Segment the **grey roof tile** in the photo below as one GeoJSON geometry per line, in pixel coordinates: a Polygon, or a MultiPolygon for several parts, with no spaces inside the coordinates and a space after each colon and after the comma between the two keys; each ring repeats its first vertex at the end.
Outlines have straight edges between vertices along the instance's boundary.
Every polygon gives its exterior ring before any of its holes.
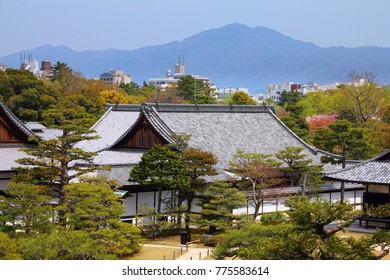
{"type": "Polygon", "coordinates": [[[111,147],[129,132],[139,118],[141,113],[149,120],[152,125],[168,142],[172,142],[172,133],[185,133],[191,135],[190,145],[213,153],[219,160],[217,167],[221,169],[227,169],[229,162],[238,149],[253,153],[274,154],[288,146],[298,146],[304,148],[304,153],[317,165],[321,164],[320,159],[325,153],[307,144],[297,136],[280,121],[267,106],[242,106],[167,104],[150,104],[148,105],[109,105],[107,111],[93,127],[101,138],[96,140],[84,141],[79,147],[92,151],[100,152],[101,156],[96,159],[103,165],[105,161],[109,162],[113,159],[111,154],[101,152],[111,147]]]}
{"type": "Polygon", "coordinates": [[[99,152],[93,159],[93,164],[100,165],[134,165],[139,163],[143,154],[147,151],[145,150],[120,149],[115,149],[111,150],[107,150],[99,152]]]}
{"type": "Polygon", "coordinates": [[[304,152],[308,158],[312,159],[314,164],[320,165],[320,159],[321,155],[316,153],[315,149],[306,144],[278,122],[273,115],[268,112],[253,113],[219,112],[208,112],[204,113],[190,112],[170,113],[172,112],[159,112],[159,115],[172,130],[177,133],[186,133],[191,135],[190,145],[199,148],[212,152],[219,160],[217,167],[224,169],[228,169],[228,164],[238,149],[251,153],[274,154],[288,146],[299,146],[304,148],[304,152]]]}
{"type": "Polygon", "coordinates": [[[140,113],[140,107],[135,111],[113,110],[114,107],[109,107],[105,114],[102,117],[91,129],[95,130],[97,135],[101,137],[95,140],[83,141],[76,146],[87,151],[98,152],[109,148],[110,147],[131,128],[138,118],[140,113]]]}
{"type": "Polygon", "coordinates": [[[28,156],[25,152],[19,150],[20,148],[27,147],[27,145],[13,145],[9,144],[11,145],[1,145],[0,148],[0,170],[1,172],[12,171],[13,168],[17,167],[21,167],[21,165],[15,162],[16,160],[20,158],[24,158],[28,156]]]}
{"type": "Polygon", "coordinates": [[[352,167],[333,172],[327,173],[326,177],[330,179],[353,182],[362,183],[390,184],[390,161],[377,161],[373,160],[358,164],[352,167]]]}
{"type": "Polygon", "coordinates": [[[127,185],[131,185],[132,184],[128,181],[130,172],[132,166],[130,165],[116,165],[118,166],[113,166],[112,165],[111,170],[99,170],[97,174],[98,176],[102,176],[108,179],[117,180],[120,185],[123,186],[127,185]]]}

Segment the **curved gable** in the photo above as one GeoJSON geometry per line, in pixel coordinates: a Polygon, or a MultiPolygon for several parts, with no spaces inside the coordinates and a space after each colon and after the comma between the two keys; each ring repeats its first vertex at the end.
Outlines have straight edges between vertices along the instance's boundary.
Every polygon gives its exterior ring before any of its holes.
{"type": "Polygon", "coordinates": [[[153,126],[145,115],[142,115],[135,124],[130,131],[127,132],[118,142],[114,144],[111,148],[124,148],[145,149],[149,149],[155,145],[164,145],[168,143],[153,126]]]}
{"type": "Polygon", "coordinates": [[[14,144],[29,143],[28,138],[33,135],[32,131],[30,130],[14,115],[12,113],[4,104],[0,103],[0,144],[14,144]]]}

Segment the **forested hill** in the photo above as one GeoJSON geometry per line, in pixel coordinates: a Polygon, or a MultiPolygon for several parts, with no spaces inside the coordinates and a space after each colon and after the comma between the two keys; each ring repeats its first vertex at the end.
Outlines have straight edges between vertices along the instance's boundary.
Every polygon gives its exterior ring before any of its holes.
{"type": "Polygon", "coordinates": [[[267,84],[282,83],[289,81],[304,83],[313,81],[319,83],[338,81],[345,81],[349,72],[353,70],[361,73],[366,72],[374,74],[379,84],[390,84],[390,48],[370,47],[349,48],[341,47],[322,48],[311,43],[293,39],[273,30],[263,27],[257,27],[251,28],[245,25],[237,24],[232,24],[220,28],[207,30],[181,41],[176,41],[163,45],[157,45],[129,51],[112,49],[99,51],[86,51],[76,52],[64,46],[55,47],[46,45],[30,50],[21,51],[2,58],[3,62],[11,67],[19,68],[21,52],[32,53],[34,60],[49,60],[54,63],[58,61],[65,62],[73,69],[81,72],[88,78],[97,77],[102,73],[112,69],[119,69],[131,74],[133,81],[140,83],[152,77],[158,77],[164,74],[166,69],[173,69],[180,54],[185,57],[186,72],[210,77],[217,87],[247,87],[253,92],[263,92],[267,84]]]}

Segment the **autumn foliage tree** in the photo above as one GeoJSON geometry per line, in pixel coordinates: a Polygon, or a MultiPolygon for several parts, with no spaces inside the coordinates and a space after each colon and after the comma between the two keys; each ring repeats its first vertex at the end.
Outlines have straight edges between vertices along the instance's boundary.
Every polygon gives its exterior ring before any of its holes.
{"type": "Polygon", "coordinates": [[[218,160],[211,152],[206,151],[196,148],[187,148],[182,154],[182,159],[187,170],[190,181],[190,188],[184,190],[183,195],[183,199],[187,199],[187,207],[186,226],[188,227],[190,222],[190,218],[191,206],[197,192],[205,190],[206,185],[206,177],[210,177],[218,174],[215,166],[218,160]]]}

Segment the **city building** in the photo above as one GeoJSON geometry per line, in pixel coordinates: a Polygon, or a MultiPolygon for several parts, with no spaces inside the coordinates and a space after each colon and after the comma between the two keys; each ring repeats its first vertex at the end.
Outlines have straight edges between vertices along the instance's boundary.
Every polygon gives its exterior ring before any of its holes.
{"type": "Polygon", "coordinates": [[[41,62],[40,77],[46,78],[50,78],[53,77],[53,71],[54,67],[52,63],[49,61],[46,60],[41,62]]]}
{"type": "Polygon", "coordinates": [[[219,87],[218,89],[217,87],[215,91],[217,95],[218,93],[218,98],[221,99],[225,98],[226,96],[231,95],[236,92],[238,91],[242,91],[248,93],[249,95],[249,91],[248,88],[244,88],[228,87],[219,87]]]}
{"type": "Polygon", "coordinates": [[[36,77],[41,78],[45,78],[50,79],[53,75],[53,68],[54,68],[53,64],[49,61],[45,60],[41,62],[41,67],[39,67],[39,61],[37,61],[33,58],[32,54],[27,54],[27,58],[25,54],[21,54],[20,57],[21,60],[20,67],[21,70],[27,70],[33,73],[36,77]]]}
{"type": "Polygon", "coordinates": [[[27,56],[26,58],[26,54],[20,55],[21,60],[20,69],[23,70],[27,70],[31,72],[36,76],[40,76],[40,73],[39,62],[32,58],[32,54],[27,54],[27,56]],[[23,60],[22,58],[23,56],[23,60]]]}
{"type": "Polygon", "coordinates": [[[148,81],[148,85],[154,86],[158,88],[162,91],[165,91],[166,88],[171,87],[179,81],[181,77],[188,75],[193,76],[196,81],[197,82],[202,83],[206,83],[211,85],[211,80],[207,77],[203,77],[198,75],[186,74],[185,70],[184,59],[184,58],[179,56],[178,62],[175,66],[175,70],[173,75],[171,74],[171,70],[167,68],[166,72],[165,77],[154,78],[150,78],[148,81]]]}
{"type": "Polygon", "coordinates": [[[288,83],[280,84],[272,84],[267,86],[267,94],[266,92],[267,98],[272,98],[273,101],[278,102],[280,99],[281,95],[284,91],[289,92],[300,91],[302,85],[291,82],[286,82],[288,83]]]}
{"type": "Polygon", "coordinates": [[[110,70],[110,72],[106,72],[100,75],[100,80],[104,81],[106,84],[111,85],[111,84],[118,85],[122,83],[124,84],[128,84],[131,83],[131,76],[127,74],[124,73],[124,71],[118,70],[110,70]]]}
{"type": "Polygon", "coordinates": [[[0,71],[6,71],[6,70],[8,67],[8,65],[1,63],[0,64],[0,71]]]}

